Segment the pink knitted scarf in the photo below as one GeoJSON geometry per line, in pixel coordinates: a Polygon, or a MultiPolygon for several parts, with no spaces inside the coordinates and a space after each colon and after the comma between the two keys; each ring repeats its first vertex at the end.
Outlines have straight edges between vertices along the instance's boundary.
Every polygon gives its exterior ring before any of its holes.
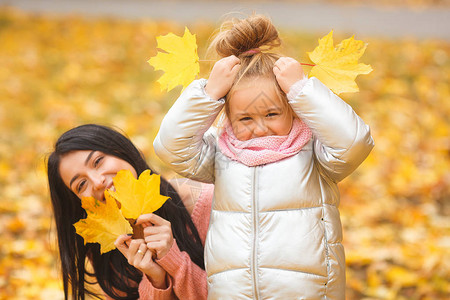
{"type": "Polygon", "coordinates": [[[256,166],[271,163],[294,155],[299,152],[306,143],[311,139],[312,133],[308,126],[303,122],[296,118],[293,123],[290,133],[285,136],[268,136],[255,138],[245,141],[241,141],[236,138],[234,134],[230,123],[228,122],[219,138],[219,146],[223,154],[232,159],[240,162],[248,166],[256,166]]]}

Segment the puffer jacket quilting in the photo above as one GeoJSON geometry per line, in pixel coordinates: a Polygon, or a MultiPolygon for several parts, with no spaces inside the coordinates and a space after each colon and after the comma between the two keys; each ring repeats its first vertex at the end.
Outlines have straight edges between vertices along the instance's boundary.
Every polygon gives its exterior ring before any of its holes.
{"type": "Polygon", "coordinates": [[[209,98],[204,91],[206,80],[194,81],[183,93],[165,117],[154,143],[155,150],[158,156],[182,176],[215,184],[215,195],[205,249],[205,262],[208,275],[209,299],[345,299],[345,261],[339,212],[339,195],[337,183],[354,170],[368,155],[373,146],[369,128],[354,112],[350,107],[315,78],[310,78],[297,97],[289,102],[295,112],[312,130],[313,138],[294,156],[272,163],[255,167],[249,167],[228,158],[218,149],[216,129],[210,127],[224,104],[223,100],[216,101],[209,98]]]}

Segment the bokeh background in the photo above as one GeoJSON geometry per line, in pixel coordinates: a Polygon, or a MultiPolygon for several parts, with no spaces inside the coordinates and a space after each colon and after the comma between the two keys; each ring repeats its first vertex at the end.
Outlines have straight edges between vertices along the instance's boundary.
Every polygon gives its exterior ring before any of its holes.
{"type": "MultiPolygon", "coordinates": [[[[173,176],[154,154],[152,144],[162,118],[182,89],[162,93],[156,81],[160,74],[145,62],[156,53],[156,36],[172,32],[181,36],[186,25],[198,38],[199,54],[202,59],[209,38],[222,20],[200,9],[212,9],[223,16],[231,10],[240,10],[230,1],[199,1],[191,3],[197,13],[203,13],[204,17],[186,18],[189,14],[184,10],[183,18],[168,13],[181,4],[176,2],[126,1],[127,5],[116,12],[108,11],[108,0],[76,1],[64,0],[0,1],[0,299],[63,299],[51,208],[46,184],[45,158],[59,135],[70,128],[85,123],[99,123],[120,128],[137,144],[153,167],[167,176],[173,176]],[[136,8],[151,7],[151,16],[139,15],[136,8]]],[[[285,44],[284,53],[303,62],[310,62],[306,53],[317,47],[317,40],[333,29],[336,42],[355,34],[370,45],[360,61],[372,65],[374,72],[358,77],[359,93],[341,95],[371,127],[376,146],[366,161],[349,177],[340,184],[341,196],[340,210],[343,224],[347,263],[347,299],[449,299],[450,285],[450,40],[449,33],[450,5],[446,0],[419,0],[361,1],[343,0],[313,1],[276,1],[277,10],[297,4],[299,9],[273,16],[285,44]],[[282,21],[307,18],[300,5],[313,5],[316,13],[314,20],[302,25],[282,21]],[[391,29],[376,30],[387,24],[382,18],[396,16],[391,29]],[[365,13],[372,24],[362,23],[365,13]],[[435,25],[428,32],[424,29],[431,24],[435,25]],[[348,20],[349,11],[355,21],[348,20]],[[344,23],[335,20],[346,19],[344,23]]],[[[245,13],[255,10],[271,16],[270,6],[272,2],[248,1],[245,13]],[[259,11],[252,6],[267,8],[259,11]]],[[[200,66],[204,77],[211,66],[205,63],[200,66]]]]}

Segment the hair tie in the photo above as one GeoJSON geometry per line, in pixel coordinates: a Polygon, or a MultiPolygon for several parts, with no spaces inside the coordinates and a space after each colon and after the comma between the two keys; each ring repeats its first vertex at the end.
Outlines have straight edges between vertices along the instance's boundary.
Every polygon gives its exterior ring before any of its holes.
{"type": "Polygon", "coordinates": [[[259,48],[254,48],[252,49],[251,49],[242,53],[242,55],[251,55],[256,54],[261,52],[261,49],[259,48]]]}

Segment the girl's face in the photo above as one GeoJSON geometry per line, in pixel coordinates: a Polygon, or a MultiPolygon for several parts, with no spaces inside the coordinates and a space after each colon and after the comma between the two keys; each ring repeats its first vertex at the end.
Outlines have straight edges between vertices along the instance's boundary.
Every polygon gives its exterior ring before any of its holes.
{"type": "Polygon", "coordinates": [[[80,199],[83,197],[93,197],[99,200],[104,200],[104,191],[113,187],[113,179],[119,170],[130,170],[137,179],[136,170],[127,162],[119,158],[99,151],[83,150],[76,150],[68,153],[61,158],[59,168],[61,177],[66,186],[76,194],[80,199]]]}
{"type": "Polygon", "coordinates": [[[272,79],[266,78],[254,78],[239,84],[234,90],[229,98],[228,117],[230,121],[235,135],[237,139],[244,141],[259,137],[275,135],[288,135],[291,129],[294,116],[277,92],[272,79]]]}

